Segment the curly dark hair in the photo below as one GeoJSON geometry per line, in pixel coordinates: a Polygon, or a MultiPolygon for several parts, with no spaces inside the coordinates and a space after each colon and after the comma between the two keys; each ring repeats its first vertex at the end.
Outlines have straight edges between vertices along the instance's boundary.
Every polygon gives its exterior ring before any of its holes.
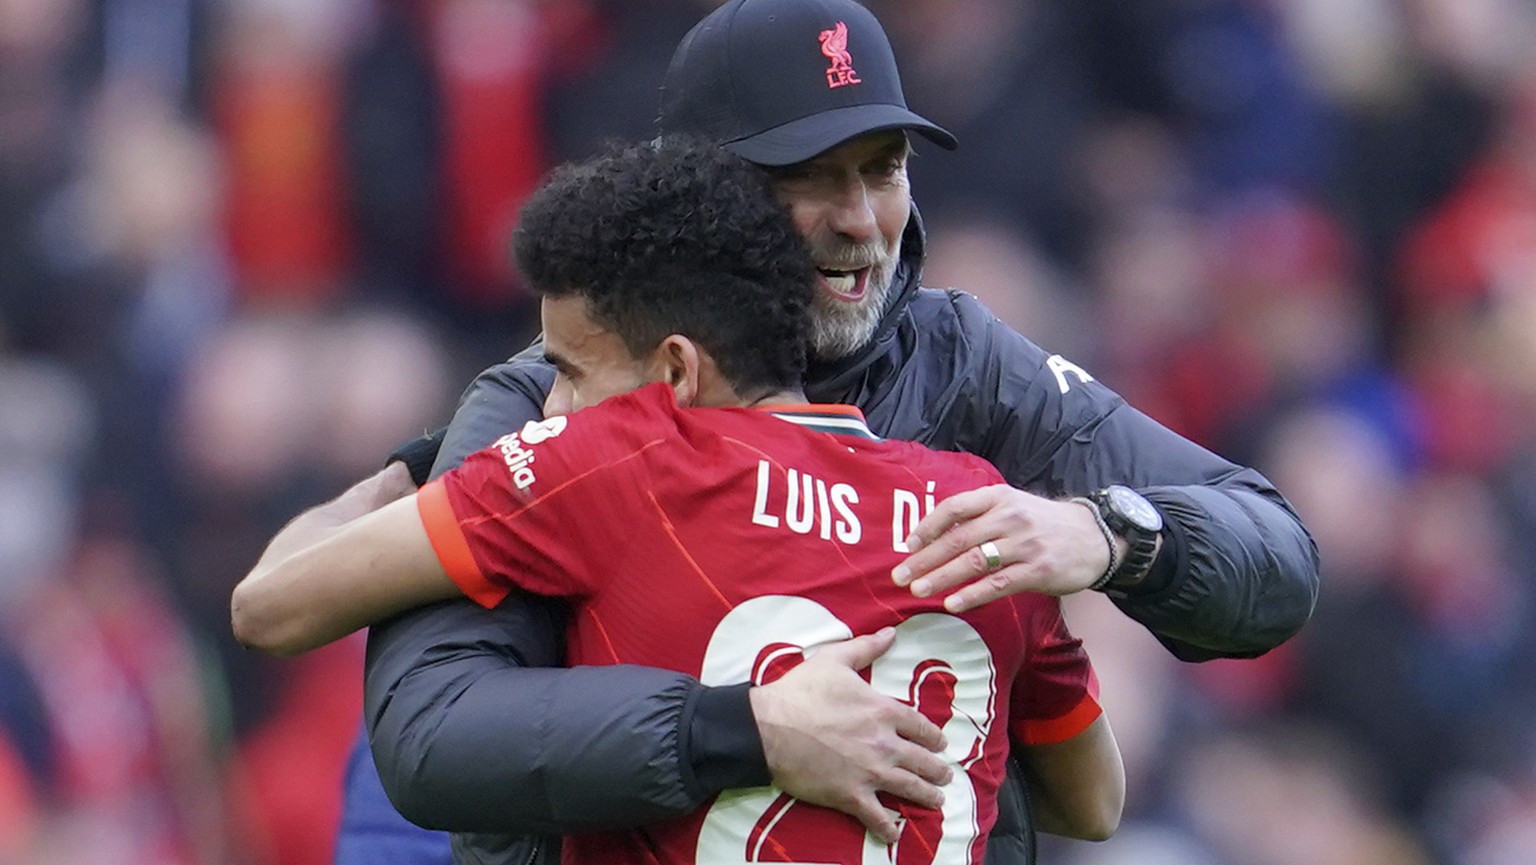
{"type": "Polygon", "coordinates": [[[524,205],[512,239],[516,264],[528,285],[541,296],[583,296],[595,321],[616,333],[636,358],[674,332],[689,337],[707,350],[737,391],[798,386],[805,369],[815,271],[806,245],[760,169],[708,141],[686,136],[667,136],[650,142],[614,147],[594,159],[558,168],[524,205]]]}

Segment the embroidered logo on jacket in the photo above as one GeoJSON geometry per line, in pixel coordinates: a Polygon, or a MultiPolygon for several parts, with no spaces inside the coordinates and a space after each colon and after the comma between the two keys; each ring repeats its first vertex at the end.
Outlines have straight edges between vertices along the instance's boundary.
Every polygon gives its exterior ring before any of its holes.
{"type": "Polygon", "coordinates": [[[821,52],[831,61],[826,73],[828,88],[836,88],[852,84],[862,83],[852,65],[852,58],[847,48],[848,40],[848,30],[845,22],[839,21],[832,30],[821,31],[818,38],[821,44],[821,52]]]}

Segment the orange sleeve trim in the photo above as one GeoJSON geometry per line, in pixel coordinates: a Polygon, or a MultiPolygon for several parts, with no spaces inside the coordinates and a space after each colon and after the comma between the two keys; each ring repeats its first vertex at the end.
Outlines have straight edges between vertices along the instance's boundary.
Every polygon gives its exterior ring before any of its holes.
{"type": "Polygon", "coordinates": [[[1040,721],[1022,721],[1016,729],[1015,736],[1027,745],[1056,744],[1067,740],[1083,732],[1102,714],[1102,707],[1091,694],[1085,694],[1083,698],[1072,710],[1055,719],[1040,721]]]}
{"type": "Polygon", "coordinates": [[[418,511],[433,549],[446,573],[469,598],[488,608],[494,607],[506,597],[508,589],[491,583],[485,576],[474,558],[466,538],[450,505],[444,483],[439,478],[421,487],[417,495],[418,511]]]}

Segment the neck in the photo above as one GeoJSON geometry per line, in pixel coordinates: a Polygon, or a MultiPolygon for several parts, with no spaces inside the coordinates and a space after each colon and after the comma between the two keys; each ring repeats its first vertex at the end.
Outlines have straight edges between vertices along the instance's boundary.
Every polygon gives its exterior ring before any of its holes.
{"type": "Polygon", "coordinates": [[[805,399],[803,388],[797,384],[786,387],[763,386],[755,387],[737,387],[718,374],[714,374],[712,369],[705,369],[699,378],[698,390],[689,404],[699,407],[744,407],[751,408],[763,405],[804,403],[805,399]]]}
{"type": "Polygon", "coordinates": [[[763,405],[774,405],[797,404],[807,402],[803,389],[799,387],[792,387],[773,391],[756,398],[743,400],[743,406],[751,408],[763,405]]]}

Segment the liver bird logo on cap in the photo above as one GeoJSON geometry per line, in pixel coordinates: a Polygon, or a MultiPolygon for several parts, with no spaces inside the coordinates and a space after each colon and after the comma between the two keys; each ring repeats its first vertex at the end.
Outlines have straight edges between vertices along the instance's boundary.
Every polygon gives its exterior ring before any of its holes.
{"type": "Polygon", "coordinates": [[[833,88],[862,83],[852,65],[852,58],[847,48],[848,40],[848,29],[845,22],[839,21],[833,29],[821,31],[818,36],[821,46],[821,51],[831,62],[826,72],[828,88],[833,88]]]}

